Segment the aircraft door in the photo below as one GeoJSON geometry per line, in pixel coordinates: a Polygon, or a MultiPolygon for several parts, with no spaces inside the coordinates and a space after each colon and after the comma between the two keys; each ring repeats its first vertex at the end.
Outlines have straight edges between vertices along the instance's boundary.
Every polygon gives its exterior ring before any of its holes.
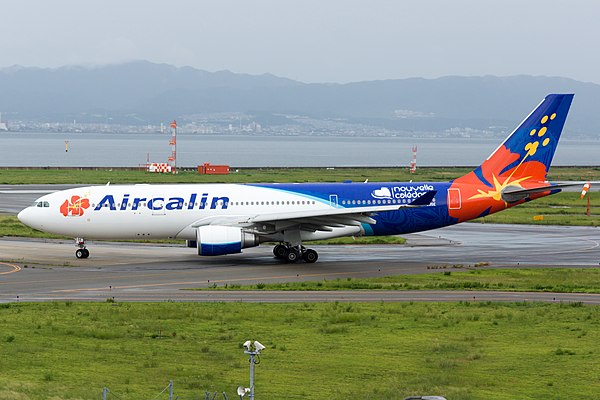
{"type": "Polygon", "coordinates": [[[458,188],[452,188],[448,189],[448,209],[453,210],[457,210],[461,209],[462,204],[461,197],[460,189],[458,188]]]}
{"type": "Polygon", "coordinates": [[[338,206],[338,195],[336,194],[330,194],[329,198],[330,200],[330,206],[333,207],[337,208],[338,206]]]}

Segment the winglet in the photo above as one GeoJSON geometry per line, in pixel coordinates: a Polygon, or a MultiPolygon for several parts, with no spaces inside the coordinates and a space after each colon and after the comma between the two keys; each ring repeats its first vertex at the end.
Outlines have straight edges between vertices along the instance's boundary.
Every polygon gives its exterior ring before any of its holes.
{"type": "Polygon", "coordinates": [[[419,197],[409,204],[409,206],[413,207],[426,206],[430,204],[434,198],[437,193],[437,191],[433,190],[425,193],[419,197]]]}

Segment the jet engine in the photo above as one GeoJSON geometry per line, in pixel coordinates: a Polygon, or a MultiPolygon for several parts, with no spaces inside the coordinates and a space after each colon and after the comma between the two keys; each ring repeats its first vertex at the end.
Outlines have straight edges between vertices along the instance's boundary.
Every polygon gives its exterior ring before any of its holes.
{"type": "Polygon", "coordinates": [[[198,255],[207,256],[213,256],[237,253],[240,253],[243,248],[254,247],[259,245],[259,237],[255,234],[236,227],[220,226],[209,226],[200,226],[196,231],[198,255]]]}

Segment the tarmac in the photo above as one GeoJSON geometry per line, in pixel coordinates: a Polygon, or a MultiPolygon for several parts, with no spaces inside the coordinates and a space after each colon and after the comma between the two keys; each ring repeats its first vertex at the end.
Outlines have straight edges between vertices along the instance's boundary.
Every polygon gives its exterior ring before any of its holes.
{"type": "Polygon", "coordinates": [[[270,246],[247,249],[241,254],[213,257],[198,257],[196,249],[178,245],[102,242],[87,242],[92,256],[88,259],[75,259],[75,245],[69,241],[14,238],[0,238],[0,302],[63,300],[104,301],[109,298],[121,301],[263,301],[267,302],[306,301],[454,301],[462,300],[537,301],[577,301],[600,304],[600,295],[586,295],[547,293],[431,292],[370,291],[366,292],[286,292],[209,291],[212,287],[278,282],[295,282],[427,273],[493,268],[544,268],[549,267],[598,268],[600,259],[600,229],[587,227],[563,227],[547,226],[462,224],[422,234],[408,236],[407,245],[367,245],[314,246],[320,256],[318,263],[281,263],[273,257],[270,246]]]}

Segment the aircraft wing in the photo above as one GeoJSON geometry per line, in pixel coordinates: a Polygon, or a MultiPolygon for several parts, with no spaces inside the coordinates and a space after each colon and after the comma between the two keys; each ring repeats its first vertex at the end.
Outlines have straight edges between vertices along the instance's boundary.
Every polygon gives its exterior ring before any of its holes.
{"type": "Polygon", "coordinates": [[[276,213],[269,213],[250,215],[226,216],[217,216],[204,218],[192,224],[193,229],[201,226],[210,225],[236,226],[255,230],[259,233],[269,233],[293,227],[299,227],[303,230],[316,231],[330,231],[334,228],[339,228],[349,226],[359,226],[364,223],[375,224],[376,220],[371,216],[379,212],[395,211],[404,208],[410,208],[426,206],[432,201],[437,191],[429,191],[407,205],[381,205],[366,207],[340,208],[321,210],[307,210],[276,213]]]}

